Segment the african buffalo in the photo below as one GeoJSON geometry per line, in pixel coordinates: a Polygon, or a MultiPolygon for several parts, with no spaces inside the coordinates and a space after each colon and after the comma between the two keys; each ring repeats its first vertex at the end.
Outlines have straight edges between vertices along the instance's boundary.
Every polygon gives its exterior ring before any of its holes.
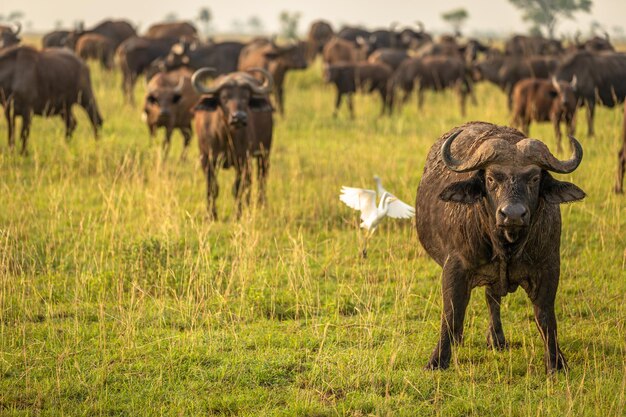
{"type": "Polygon", "coordinates": [[[571,83],[564,81],[537,79],[524,79],[517,83],[513,91],[513,126],[521,129],[524,134],[528,135],[531,121],[543,122],[552,121],[557,141],[557,152],[561,152],[561,134],[560,123],[563,122],[566,126],[568,135],[575,135],[575,117],[577,106],[577,100],[575,94],[577,80],[575,76],[571,83]]]}
{"type": "Polygon", "coordinates": [[[384,64],[390,67],[394,71],[399,67],[402,62],[409,58],[409,56],[406,50],[393,48],[383,48],[377,50],[368,57],[367,61],[371,63],[375,63],[384,64]]]}
{"type": "Polygon", "coordinates": [[[445,134],[431,147],[416,198],[416,226],[420,242],[428,254],[443,268],[442,277],[443,310],[439,340],[427,364],[427,369],[448,368],[451,357],[451,345],[462,342],[464,317],[472,288],[486,285],[486,297],[491,317],[487,339],[491,347],[501,349],[507,346],[499,314],[501,298],[521,286],[525,290],[534,306],[535,320],[545,344],[545,364],[548,372],[566,368],[566,361],[559,347],[554,306],[560,271],[560,250],[561,218],[559,204],[584,199],[585,193],[574,184],[556,180],[549,172],[571,173],[579,166],[583,155],[582,147],[575,138],[569,137],[574,153],[570,160],[559,161],[550,152],[544,143],[531,139],[514,129],[481,122],[470,122],[445,134]]]}
{"type": "Polygon", "coordinates": [[[622,146],[618,154],[618,166],[616,183],[615,188],[616,193],[623,193],[623,185],[624,175],[626,168],[626,101],[624,107],[623,119],[622,138],[622,146]]]}
{"type": "Polygon", "coordinates": [[[167,23],[157,23],[150,26],[144,36],[147,38],[161,39],[172,38],[177,38],[198,39],[198,32],[196,27],[189,22],[169,22],[167,23]]]}
{"type": "Polygon", "coordinates": [[[163,61],[163,67],[166,72],[184,66],[196,70],[205,67],[210,67],[215,69],[218,75],[229,73],[237,70],[240,54],[245,45],[243,43],[230,41],[215,43],[213,42],[205,43],[195,40],[188,40],[182,39],[172,46],[169,52],[163,61]]]}
{"type": "Polygon", "coordinates": [[[361,47],[349,41],[334,36],[324,47],[322,55],[324,63],[328,65],[332,65],[340,63],[356,62],[364,60],[366,58],[365,51],[363,51],[361,47]]]}
{"type": "Polygon", "coordinates": [[[171,137],[174,130],[179,129],[184,138],[184,148],[180,158],[184,160],[192,135],[191,123],[193,118],[193,107],[198,101],[199,97],[191,83],[192,71],[186,68],[182,68],[166,73],[159,73],[150,79],[146,87],[147,91],[144,102],[143,116],[149,129],[150,135],[154,137],[158,128],[165,128],[165,134],[163,144],[165,158],[169,150],[171,137]]]}
{"type": "Polygon", "coordinates": [[[90,119],[96,137],[103,122],[92,90],[89,69],[75,54],[66,49],[54,48],[38,51],[31,47],[15,45],[0,51],[0,91],[7,121],[9,146],[14,147],[14,138],[15,120],[18,115],[22,118],[21,136],[22,144],[22,154],[26,153],[27,140],[29,135],[32,114],[46,116],[60,115],[65,122],[67,139],[71,136],[76,126],[76,121],[72,112],[72,106],[77,103],[85,109],[90,119]]]}
{"type": "Polygon", "coordinates": [[[21,42],[21,38],[18,36],[21,31],[21,24],[18,22],[16,22],[11,26],[0,25],[0,49],[11,46],[17,44],[21,42]]]}
{"type": "Polygon", "coordinates": [[[42,39],[42,48],[59,47],[65,47],[66,43],[66,39],[71,32],[67,30],[55,30],[44,35],[42,39]]]}
{"type": "Polygon", "coordinates": [[[548,39],[541,36],[537,36],[515,35],[505,42],[505,54],[512,56],[522,56],[545,55],[558,55],[562,53],[564,49],[560,41],[555,39],[548,39]]]}
{"type": "Polygon", "coordinates": [[[575,75],[577,79],[576,94],[579,100],[585,104],[587,108],[588,134],[594,136],[594,116],[596,101],[599,100],[599,104],[612,107],[625,100],[626,94],[626,54],[607,52],[594,53],[587,51],[579,51],[566,56],[561,62],[556,71],[556,79],[568,81],[575,75]]]}
{"type": "Polygon", "coordinates": [[[65,45],[71,49],[75,50],[77,42],[83,36],[87,34],[99,34],[111,40],[113,51],[123,42],[127,39],[137,35],[133,26],[128,22],[124,20],[105,20],[88,30],[78,29],[70,32],[65,39],[65,45]]]}
{"type": "Polygon", "coordinates": [[[156,39],[141,37],[133,37],[123,42],[117,49],[116,54],[116,60],[122,71],[123,78],[122,87],[123,93],[129,103],[134,103],[134,86],[139,75],[145,72],[155,59],[167,56],[171,47],[179,40],[174,38],[156,39]]]}
{"type": "Polygon", "coordinates": [[[310,61],[314,60],[317,54],[321,54],[325,45],[334,36],[334,32],[329,22],[322,20],[317,20],[312,23],[307,37],[308,45],[307,57],[310,61]]]}
{"type": "Polygon", "coordinates": [[[265,39],[257,39],[244,47],[239,56],[238,71],[244,71],[254,68],[262,68],[268,71],[271,75],[274,82],[274,90],[276,107],[280,114],[284,114],[284,82],[286,74],[289,70],[298,70],[307,68],[306,51],[306,43],[301,42],[286,46],[279,46],[271,40],[265,39]]]}
{"type": "Polygon", "coordinates": [[[114,54],[115,51],[113,43],[108,37],[95,33],[88,33],[81,36],[76,43],[76,47],[75,52],[80,58],[86,61],[92,59],[99,61],[102,67],[109,70],[113,68],[114,54]]]}
{"type": "Polygon", "coordinates": [[[237,214],[241,216],[243,203],[249,203],[251,179],[251,157],[257,158],[257,176],[259,184],[259,202],[263,203],[265,199],[265,187],[269,166],[269,161],[273,130],[272,108],[268,96],[272,89],[273,82],[271,76],[266,70],[258,68],[251,69],[246,72],[237,72],[220,76],[207,88],[201,82],[205,76],[216,74],[211,68],[205,68],[195,72],[192,78],[192,83],[197,92],[202,95],[195,109],[195,128],[198,138],[202,165],[207,178],[207,192],[208,210],[213,219],[217,219],[216,199],[219,191],[216,174],[218,164],[224,168],[234,167],[236,171],[236,180],[233,187],[233,193],[238,203],[237,214]],[[252,75],[262,73],[265,79],[262,83],[252,75]]]}
{"type": "Polygon", "coordinates": [[[402,62],[394,74],[392,84],[394,89],[398,88],[405,93],[401,103],[406,103],[417,81],[419,87],[418,92],[418,108],[421,109],[423,105],[424,95],[425,90],[441,91],[451,87],[455,88],[459,97],[461,114],[465,115],[466,100],[467,96],[473,94],[473,86],[470,75],[468,73],[464,62],[460,57],[437,56],[429,56],[422,58],[411,58],[402,62]]]}
{"type": "Polygon", "coordinates": [[[360,37],[366,39],[371,35],[370,31],[361,27],[343,26],[335,36],[339,38],[350,42],[356,44],[358,38],[360,37]]]}

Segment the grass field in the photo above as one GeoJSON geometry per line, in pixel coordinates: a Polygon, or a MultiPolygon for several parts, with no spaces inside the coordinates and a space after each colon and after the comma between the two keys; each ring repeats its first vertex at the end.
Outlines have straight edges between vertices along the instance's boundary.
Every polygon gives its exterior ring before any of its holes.
{"type": "MultiPolygon", "coordinates": [[[[386,187],[407,202],[413,203],[428,148],[443,133],[469,119],[506,124],[510,119],[503,94],[491,85],[478,85],[478,106],[469,106],[467,118],[461,118],[454,94],[428,95],[424,110],[417,112],[415,100],[392,118],[378,118],[378,97],[359,97],[356,101],[356,120],[350,121],[345,108],[338,119],[331,118],[334,90],[322,84],[320,66],[288,76],[286,119],[277,118],[266,208],[253,207],[237,222],[230,188],[235,176],[229,171],[220,172],[219,222],[211,223],[206,217],[205,190],[195,139],[187,162],[179,162],[182,139],[177,132],[169,159],[163,163],[159,141],[151,143],[138,109],[123,104],[119,74],[104,74],[93,66],[94,84],[106,125],[100,141],[93,140],[85,114],[78,108],[79,126],[71,142],[64,141],[61,119],[34,120],[28,158],[8,150],[2,121],[0,139],[0,416],[178,416],[203,415],[282,416],[621,416],[626,406],[626,197],[612,194],[622,110],[601,108],[596,119],[597,137],[587,139],[584,112],[579,115],[578,135],[586,151],[582,166],[568,177],[589,194],[582,203],[563,206],[562,265],[557,307],[561,345],[572,370],[549,378],[544,374],[543,345],[532,318],[532,306],[521,290],[503,299],[503,321],[511,349],[500,353],[486,349],[487,310],[482,289],[475,290],[467,313],[465,344],[455,350],[450,370],[439,372],[422,370],[437,340],[441,307],[440,269],[420,248],[412,222],[385,222],[371,243],[367,262],[358,258],[357,214],[337,201],[340,185],[373,187],[372,174],[382,175],[386,187]]],[[[556,148],[550,125],[531,126],[531,134],[556,148]]]]}

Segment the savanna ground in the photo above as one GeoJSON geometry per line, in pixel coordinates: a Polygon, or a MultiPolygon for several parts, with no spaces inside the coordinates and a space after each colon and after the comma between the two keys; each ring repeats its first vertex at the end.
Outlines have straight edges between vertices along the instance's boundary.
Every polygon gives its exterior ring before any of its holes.
{"type": "MultiPolygon", "coordinates": [[[[586,152],[581,167],[567,178],[589,193],[584,202],[563,206],[562,265],[557,307],[561,345],[572,369],[568,373],[546,378],[543,362],[543,344],[533,321],[531,304],[521,289],[503,300],[503,321],[512,349],[501,352],[486,349],[487,310],[482,289],[475,289],[467,312],[465,344],[455,350],[450,370],[438,372],[422,370],[437,340],[441,305],[440,269],[420,248],[412,222],[385,222],[372,240],[367,261],[358,258],[358,215],[338,201],[340,185],[372,187],[372,174],[382,175],[385,186],[407,202],[413,203],[428,149],[441,134],[469,119],[506,124],[510,119],[503,94],[491,85],[478,85],[478,106],[469,105],[467,118],[461,118],[454,94],[428,95],[424,110],[417,112],[415,98],[393,118],[378,118],[379,102],[375,96],[356,99],[356,120],[350,121],[345,108],[336,120],[331,117],[334,91],[322,83],[320,66],[288,76],[286,118],[277,117],[267,207],[251,207],[240,221],[234,219],[233,172],[220,171],[219,222],[206,220],[205,185],[194,140],[188,161],[179,162],[182,138],[176,133],[170,157],[163,163],[159,140],[151,144],[139,110],[123,103],[118,73],[107,74],[92,66],[96,93],[106,123],[100,141],[94,141],[84,113],[78,108],[79,126],[71,142],[64,141],[61,119],[34,120],[28,158],[8,150],[3,121],[0,149],[0,416],[123,415],[364,416],[368,415],[515,416],[620,416],[626,407],[626,197],[612,194],[622,111],[600,108],[596,118],[597,137],[587,139],[584,112],[580,112],[577,132],[586,152]]],[[[533,126],[530,133],[556,148],[550,125],[533,126]]],[[[144,90],[138,83],[137,99],[144,90]]]]}

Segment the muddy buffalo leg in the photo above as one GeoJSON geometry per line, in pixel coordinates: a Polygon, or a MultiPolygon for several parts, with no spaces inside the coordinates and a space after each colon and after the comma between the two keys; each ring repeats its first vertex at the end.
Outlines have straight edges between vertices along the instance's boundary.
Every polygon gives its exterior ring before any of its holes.
{"type": "Polygon", "coordinates": [[[490,348],[503,349],[507,347],[507,343],[505,337],[502,326],[500,309],[501,303],[501,297],[498,292],[494,290],[490,285],[485,290],[486,299],[489,310],[490,317],[489,328],[487,336],[487,343],[490,348]]]}

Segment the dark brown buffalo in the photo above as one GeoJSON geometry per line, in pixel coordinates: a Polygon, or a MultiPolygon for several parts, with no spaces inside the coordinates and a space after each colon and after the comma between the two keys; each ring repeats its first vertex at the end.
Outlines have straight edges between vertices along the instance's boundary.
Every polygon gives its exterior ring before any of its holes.
{"type": "Polygon", "coordinates": [[[407,51],[403,49],[391,48],[383,48],[377,50],[371,54],[368,58],[368,62],[373,63],[384,64],[390,67],[394,71],[399,67],[402,62],[409,58],[407,51]]]}
{"type": "Polygon", "coordinates": [[[568,52],[573,52],[581,50],[586,50],[591,52],[595,52],[608,51],[615,52],[615,48],[611,43],[608,34],[605,34],[605,37],[594,36],[591,38],[583,42],[580,42],[578,37],[576,37],[575,42],[568,48],[568,52]]]}
{"type": "Polygon", "coordinates": [[[54,48],[38,51],[30,47],[16,45],[0,51],[0,91],[7,121],[9,145],[14,147],[15,120],[19,115],[22,119],[21,135],[22,145],[22,154],[26,153],[32,115],[41,115],[45,117],[58,115],[63,118],[66,128],[66,137],[70,137],[76,126],[76,121],[72,112],[72,106],[77,103],[85,109],[90,119],[96,138],[102,121],[92,89],[89,70],[87,66],[69,50],[54,48]]]}
{"type": "Polygon", "coordinates": [[[116,55],[117,62],[121,69],[123,77],[122,88],[124,95],[129,103],[134,103],[134,86],[138,77],[147,70],[152,62],[157,59],[167,56],[171,47],[179,40],[174,38],[156,39],[141,37],[133,37],[125,41],[117,48],[116,55]]]}
{"type": "Polygon", "coordinates": [[[75,50],[78,40],[83,36],[87,34],[98,34],[108,38],[112,42],[114,50],[123,42],[127,39],[137,35],[135,30],[131,24],[124,20],[104,20],[90,29],[85,30],[79,29],[70,32],[65,39],[65,46],[75,50]]]}
{"type": "Polygon", "coordinates": [[[163,61],[162,65],[166,72],[184,66],[196,70],[205,67],[209,67],[214,69],[218,75],[226,74],[237,70],[240,54],[245,45],[243,43],[230,41],[215,43],[213,42],[205,43],[195,40],[191,40],[182,39],[171,47],[169,52],[163,61]]]}
{"type": "Polygon", "coordinates": [[[257,176],[259,184],[259,202],[263,203],[265,199],[265,186],[268,172],[273,130],[272,108],[268,96],[272,89],[271,75],[263,69],[254,69],[247,72],[237,72],[220,76],[208,87],[202,86],[201,81],[204,76],[215,74],[211,69],[202,69],[193,74],[192,82],[196,91],[202,95],[195,109],[195,125],[201,156],[201,162],[207,178],[207,190],[208,210],[213,219],[217,219],[216,199],[219,191],[216,174],[219,165],[224,168],[234,167],[236,171],[236,178],[233,188],[233,193],[238,203],[238,217],[242,212],[242,203],[249,203],[251,180],[251,158],[257,158],[257,176]],[[254,77],[257,72],[264,75],[263,83],[254,77]]]}
{"type": "Polygon", "coordinates": [[[521,129],[524,134],[528,135],[531,121],[544,122],[550,121],[553,125],[557,142],[557,152],[561,152],[561,131],[560,127],[561,121],[566,125],[568,135],[575,135],[575,117],[577,106],[575,91],[577,81],[575,77],[571,82],[541,79],[524,79],[517,83],[513,91],[513,126],[521,129]]]}
{"type": "Polygon", "coordinates": [[[494,56],[488,58],[473,65],[472,77],[475,82],[487,80],[499,86],[507,95],[508,108],[512,110],[512,93],[516,83],[525,78],[535,78],[548,79],[553,75],[559,62],[556,58],[540,56],[525,57],[513,56],[494,56]]]}
{"type": "Polygon", "coordinates": [[[150,79],[146,87],[147,91],[144,101],[143,115],[151,136],[155,137],[157,128],[165,128],[165,134],[163,143],[164,157],[167,157],[173,132],[177,128],[184,137],[184,148],[180,159],[184,159],[192,136],[192,129],[191,124],[193,117],[193,107],[198,101],[199,97],[191,83],[192,71],[186,68],[181,68],[167,73],[159,73],[150,79]]]}
{"type": "Polygon", "coordinates": [[[366,39],[368,39],[371,34],[370,31],[361,27],[343,26],[335,36],[339,38],[350,42],[356,44],[359,37],[366,39]]]}
{"type": "Polygon", "coordinates": [[[268,71],[271,75],[274,82],[274,90],[276,107],[280,114],[284,114],[284,85],[285,77],[288,71],[304,69],[307,67],[306,52],[306,43],[302,42],[286,46],[279,46],[272,41],[267,39],[258,39],[246,45],[242,50],[239,57],[238,70],[245,71],[254,68],[262,68],[268,71]]]}
{"type": "Polygon", "coordinates": [[[596,102],[607,107],[612,107],[624,101],[626,94],[626,54],[607,52],[594,53],[587,51],[579,51],[566,56],[561,62],[555,74],[559,80],[571,80],[575,74],[577,81],[577,87],[576,92],[578,99],[587,106],[588,135],[593,136],[594,132],[594,115],[596,102]]]}
{"type": "Polygon", "coordinates": [[[0,25],[0,49],[11,46],[17,44],[21,42],[21,38],[18,36],[21,31],[21,25],[19,22],[15,22],[12,26],[0,25]]]}
{"type": "Polygon", "coordinates": [[[386,64],[376,64],[364,62],[357,63],[342,63],[334,65],[330,65],[325,68],[325,81],[334,84],[337,90],[337,96],[333,116],[336,117],[344,95],[347,95],[350,116],[354,118],[353,98],[353,94],[358,91],[369,93],[376,91],[380,94],[382,102],[381,115],[386,111],[391,115],[393,103],[393,91],[390,83],[393,72],[386,64]]]}
{"type": "Polygon", "coordinates": [[[156,38],[160,39],[171,38],[183,38],[194,39],[198,38],[198,32],[196,27],[189,22],[173,22],[169,23],[157,23],[150,26],[144,36],[147,38],[156,38]]]}
{"type": "Polygon", "coordinates": [[[573,156],[567,161],[558,161],[541,141],[531,139],[514,129],[481,122],[471,122],[444,134],[430,149],[417,193],[416,208],[416,224],[420,242],[428,254],[443,268],[442,275],[443,310],[439,340],[427,364],[427,369],[448,368],[451,357],[451,345],[462,342],[464,317],[472,288],[485,285],[490,318],[487,340],[491,347],[503,350],[507,345],[501,323],[500,310],[501,297],[516,290],[520,286],[525,290],[534,306],[535,320],[545,344],[545,363],[547,372],[566,368],[566,361],[559,347],[554,307],[560,272],[560,250],[561,218],[559,204],[584,199],[585,193],[573,184],[556,180],[549,172],[572,173],[582,161],[582,146],[571,136],[573,156]]]}
{"type": "Polygon", "coordinates": [[[109,70],[113,68],[115,51],[113,42],[108,37],[95,33],[87,33],[80,37],[77,42],[75,51],[78,56],[85,61],[93,59],[99,61],[102,67],[109,70]]]}
{"type": "Polygon", "coordinates": [[[618,166],[615,190],[616,193],[623,193],[623,185],[624,175],[626,168],[626,101],[624,107],[623,121],[622,136],[622,146],[618,154],[618,166]]]}
{"type": "Polygon", "coordinates": [[[456,89],[460,102],[461,114],[465,115],[466,100],[467,96],[473,94],[473,86],[470,75],[468,73],[464,62],[460,57],[437,56],[429,56],[422,58],[412,58],[404,61],[398,68],[393,77],[393,87],[402,90],[404,93],[402,103],[406,103],[417,81],[418,87],[418,108],[422,109],[424,98],[424,92],[428,90],[441,91],[452,87],[456,89]]]}
{"type": "Polygon", "coordinates": [[[399,47],[404,49],[408,49],[415,50],[419,49],[423,44],[431,42],[433,40],[431,35],[424,31],[424,25],[420,22],[416,22],[420,30],[416,31],[410,28],[406,28],[399,32],[398,38],[399,42],[399,47]]]}
{"type": "Polygon", "coordinates": [[[349,41],[334,36],[324,47],[323,52],[323,62],[328,65],[333,65],[341,63],[353,63],[364,60],[366,56],[364,51],[357,45],[349,41]]]}
{"type": "Polygon", "coordinates": [[[65,47],[66,43],[66,39],[71,32],[67,30],[55,30],[44,35],[42,39],[42,48],[59,47],[65,47]]]}
{"type": "Polygon", "coordinates": [[[505,54],[512,56],[522,56],[545,55],[550,55],[552,56],[561,54],[564,50],[563,46],[559,40],[545,38],[538,36],[515,35],[505,42],[505,54]]]}
{"type": "Polygon", "coordinates": [[[314,60],[317,55],[322,53],[324,47],[329,40],[334,36],[334,32],[329,22],[322,20],[317,20],[312,23],[307,37],[308,45],[307,57],[310,61],[314,60]]]}

